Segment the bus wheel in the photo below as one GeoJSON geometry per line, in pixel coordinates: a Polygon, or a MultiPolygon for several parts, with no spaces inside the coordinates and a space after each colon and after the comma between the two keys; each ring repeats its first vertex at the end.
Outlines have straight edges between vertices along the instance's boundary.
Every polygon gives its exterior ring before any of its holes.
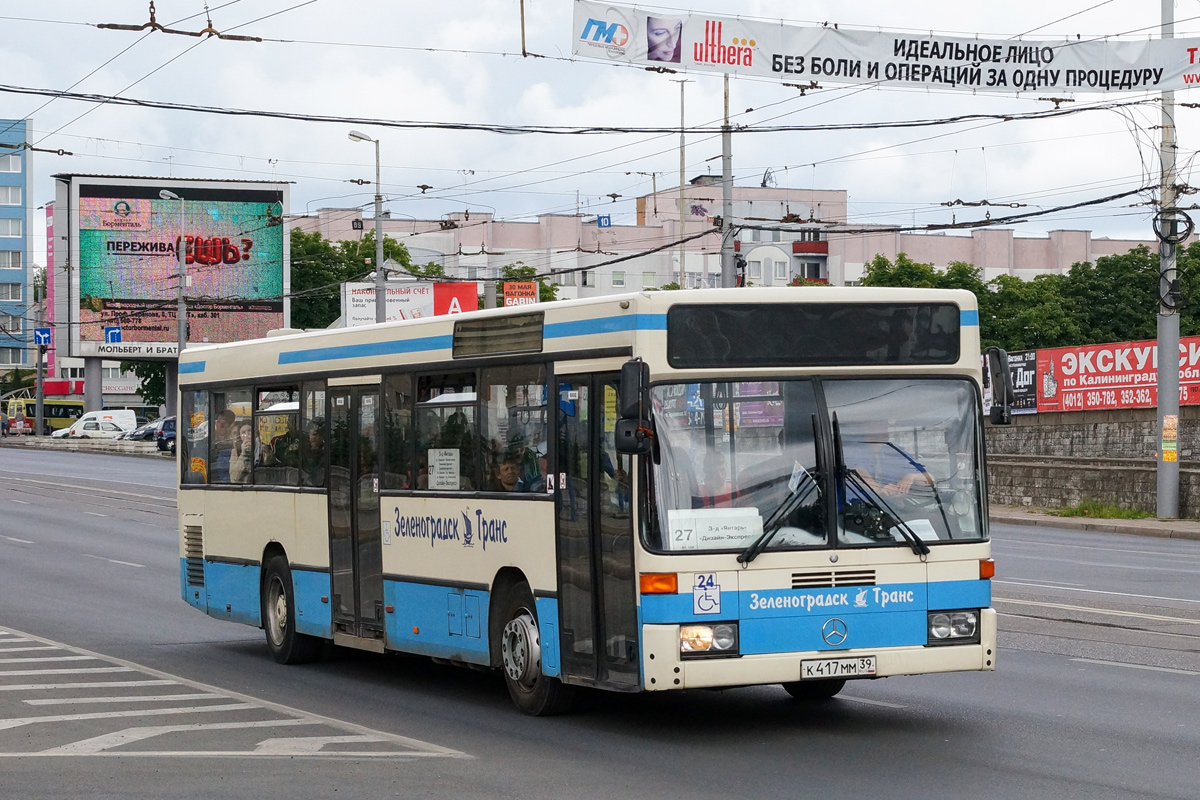
{"type": "Polygon", "coordinates": [[[846,680],[842,679],[830,679],[828,680],[815,680],[791,682],[782,684],[783,688],[794,698],[800,700],[813,701],[830,699],[837,695],[845,686],[846,680]]]}
{"type": "Polygon", "coordinates": [[[321,642],[315,637],[297,633],[295,629],[295,602],[289,567],[285,556],[275,556],[269,560],[262,585],[262,619],[268,647],[275,660],[282,664],[295,664],[310,661],[317,655],[321,642]]]}
{"type": "Polygon", "coordinates": [[[541,646],[534,599],[528,583],[523,581],[512,586],[505,598],[500,618],[504,623],[500,636],[501,664],[510,696],[520,710],[534,716],[551,715],[568,711],[574,699],[573,689],[555,678],[541,673],[541,646]]]}

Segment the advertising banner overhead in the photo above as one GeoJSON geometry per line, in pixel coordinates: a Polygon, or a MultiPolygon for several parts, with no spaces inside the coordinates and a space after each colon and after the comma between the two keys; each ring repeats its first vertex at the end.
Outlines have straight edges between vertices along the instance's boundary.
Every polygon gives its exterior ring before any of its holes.
{"type": "Polygon", "coordinates": [[[504,282],[503,289],[503,303],[505,307],[535,304],[539,301],[539,287],[536,281],[523,281],[513,282],[504,282]]]}
{"type": "Polygon", "coordinates": [[[1011,92],[1055,90],[1076,93],[1178,90],[1200,83],[1200,39],[1070,40],[981,39],[894,32],[814,27],[686,12],[642,9],[635,6],[577,0],[574,9],[573,50],[574,55],[675,70],[695,70],[776,78],[791,83],[851,83],[970,91],[1011,92]]]}
{"type": "MultiPolygon", "coordinates": [[[[1038,400],[1038,412],[1046,412],[1155,407],[1157,403],[1157,342],[1143,341],[1037,350],[1038,400]]],[[[1200,404],[1200,337],[1181,337],[1179,347],[1179,403],[1187,405],[1200,404]]]]}
{"type": "MultiPolygon", "coordinates": [[[[459,313],[478,309],[478,284],[474,282],[437,283],[389,282],[386,287],[386,322],[417,319],[438,315],[459,313]]],[[[363,282],[342,284],[342,311],[345,327],[353,327],[375,324],[375,284],[363,282]]]]}

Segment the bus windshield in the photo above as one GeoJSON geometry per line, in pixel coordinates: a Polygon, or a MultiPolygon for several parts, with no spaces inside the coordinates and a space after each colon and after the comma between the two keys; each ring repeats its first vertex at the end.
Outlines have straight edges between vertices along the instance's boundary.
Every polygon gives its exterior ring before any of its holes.
{"type": "Polygon", "coordinates": [[[645,526],[648,548],[667,552],[743,549],[767,534],[766,550],[818,547],[909,546],[914,538],[930,543],[982,539],[982,533],[976,392],[968,381],[949,379],[857,379],[715,382],[657,385],[652,391],[659,459],[651,469],[650,493],[658,524],[645,526]]]}

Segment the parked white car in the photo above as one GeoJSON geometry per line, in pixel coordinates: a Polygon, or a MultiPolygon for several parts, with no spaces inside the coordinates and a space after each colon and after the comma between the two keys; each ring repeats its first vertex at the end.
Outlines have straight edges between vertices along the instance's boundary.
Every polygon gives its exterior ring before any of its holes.
{"type": "Polygon", "coordinates": [[[136,416],[133,410],[88,411],[68,428],[55,432],[51,438],[103,438],[114,439],[126,432],[136,428],[136,416]]]}

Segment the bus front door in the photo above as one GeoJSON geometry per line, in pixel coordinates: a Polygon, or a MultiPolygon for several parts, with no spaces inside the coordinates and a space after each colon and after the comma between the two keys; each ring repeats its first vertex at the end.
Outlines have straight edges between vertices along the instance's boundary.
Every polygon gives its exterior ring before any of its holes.
{"type": "Polygon", "coordinates": [[[382,560],[379,502],[379,414],[380,398],[378,386],[330,387],[329,450],[330,462],[329,485],[329,517],[332,618],[334,641],[339,644],[382,652],[384,643],[382,560]]]}
{"type": "Polygon", "coordinates": [[[633,564],[633,532],[630,484],[630,456],[618,454],[615,448],[616,407],[618,375],[602,375],[559,378],[558,385],[557,471],[560,481],[556,496],[562,673],[568,680],[634,690],[639,684],[638,632],[633,564]]]}

